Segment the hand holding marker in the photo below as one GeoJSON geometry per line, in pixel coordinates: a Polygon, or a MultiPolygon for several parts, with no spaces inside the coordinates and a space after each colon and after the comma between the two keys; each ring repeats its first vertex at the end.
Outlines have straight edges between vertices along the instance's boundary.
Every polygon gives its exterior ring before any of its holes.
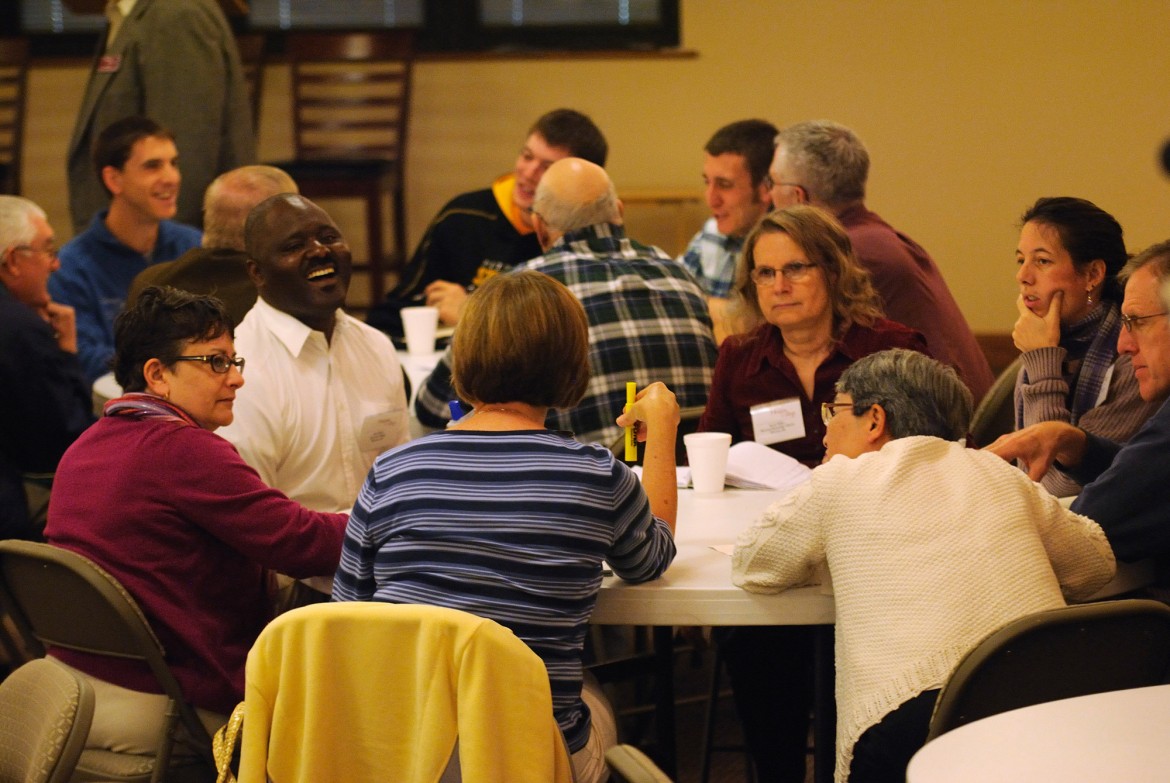
{"type": "MultiPolygon", "coordinates": [[[[624,428],[625,446],[625,453],[624,460],[628,462],[637,462],[637,448],[635,436],[635,427],[631,425],[624,428]]],[[[627,382],[626,389],[626,404],[622,412],[628,412],[630,408],[635,402],[637,389],[636,382],[627,382]]]]}

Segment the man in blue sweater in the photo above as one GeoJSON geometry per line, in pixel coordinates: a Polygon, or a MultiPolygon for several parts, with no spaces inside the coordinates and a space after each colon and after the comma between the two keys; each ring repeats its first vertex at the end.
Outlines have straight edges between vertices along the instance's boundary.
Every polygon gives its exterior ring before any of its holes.
{"type": "Polygon", "coordinates": [[[1103,528],[1118,559],[1126,561],[1154,558],[1159,564],[1159,584],[1165,587],[1170,563],[1170,464],[1165,457],[1170,448],[1170,407],[1165,401],[1170,395],[1170,305],[1165,296],[1170,275],[1170,239],[1149,248],[1128,262],[1118,277],[1125,283],[1125,296],[1121,307],[1123,328],[1118,337],[1118,351],[1131,357],[1141,397],[1148,402],[1163,402],[1159,409],[1125,445],[1113,443],[1064,422],[1043,422],[1002,437],[987,448],[1005,459],[1020,459],[1033,479],[1038,481],[1055,461],[1085,486],[1072,505],[1072,510],[1092,518],[1103,528]]]}
{"type": "Polygon", "coordinates": [[[177,150],[172,132],[145,117],[131,116],[110,124],[99,136],[92,155],[97,173],[111,198],[109,208],[94,215],[88,228],[61,247],[59,272],[50,279],[49,290],[54,300],[73,307],[76,313],[79,358],[90,382],[107,372],[114,350],[113,320],[121,310],[133,278],[149,265],[174,259],[201,244],[200,230],[169,220],[176,214],[180,181],[177,150]]]}

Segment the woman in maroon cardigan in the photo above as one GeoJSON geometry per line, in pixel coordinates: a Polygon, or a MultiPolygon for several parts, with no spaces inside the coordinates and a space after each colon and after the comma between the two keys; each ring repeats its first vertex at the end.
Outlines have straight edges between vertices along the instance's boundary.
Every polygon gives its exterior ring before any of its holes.
{"type": "MultiPolygon", "coordinates": [[[[116,321],[115,377],[127,393],[105,405],[104,415],[64,454],[56,474],[45,535],[49,543],[82,554],[112,574],[138,602],[167,653],[167,659],[185,695],[212,731],[243,697],[245,656],[271,614],[271,569],[296,577],[332,574],[338,564],[347,515],[312,512],[266,484],[214,430],[231,422],[234,397],[243,385],[244,359],[235,355],[231,320],[217,299],[166,288],[149,288],[116,321]]],[[[52,654],[89,677],[97,695],[95,717],[86,747],[138,753],[155,753],[164,700],[145,663],[59,649],[52,654]]]]}

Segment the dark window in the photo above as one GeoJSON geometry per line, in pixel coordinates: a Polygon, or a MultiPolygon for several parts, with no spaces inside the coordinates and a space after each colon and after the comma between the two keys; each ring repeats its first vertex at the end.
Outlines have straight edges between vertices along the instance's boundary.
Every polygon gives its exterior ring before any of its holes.
{"type": "Polygon", "coordinates": [[[249,26],[254,29],[273,30],[340,28],[420,27],[424,20],[424,0],[346,0],[342,2],[315,0],[250,0],[249,26]]]}
{"type": "Polygon", "coordinates": [[[678,46],[678,2],[661,0],[478,0],[475,27],[483,48],[511,48],[538,49],[545,48],[588,49],[656,48],[678,46]]]}
{"type": "MultiPolygon", "coordinates": [[[[321,29],[371,29],[406,26],[419,29],[418,48],[423,51],[453,52],[468,51],[566,49],[648,49],[674,47],[679,45],[679,0],[344,0],[250,0],[250,14],[244,19],[232,19],[234,28],[273,32],[321,29]]],[[[6,29],[19,29],[34,36],[34,52],[50,55],[89,55],[106,21],[101,13],[79,14],[69,11],[63,0],[20,0],[19,6],[4,1],[0,16],[6,29]]]]}
{"type": "Polygon", "coordinates": [[[21,0],[22,30],[29,33],[63,33],[94,32],[102,30],[106,23],[105,16],[99,13],[87,14],[78,14],[69,10],[61,0],[21,0]]]}

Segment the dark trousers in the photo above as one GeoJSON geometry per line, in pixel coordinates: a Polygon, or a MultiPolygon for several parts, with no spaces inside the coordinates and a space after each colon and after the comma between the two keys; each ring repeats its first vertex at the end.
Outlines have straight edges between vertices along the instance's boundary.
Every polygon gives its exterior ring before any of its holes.
{"type": "Polygon", "coordinates": [[[741,722],[745,741],[755,764],[759,783],[801,783],[805,780],[809,717],[813,696],[814,628],[806,626],[754,626],[716,629],[716,637],[733,689],[736,708],[741,722]]]}
{"type": "Polygon", "coordinates": [[[911,758],[925,743],[933,710],[939,691],[935,689],[926,691],[908,700],[889,713],[879,722],[862,733],[854,747],[849,778],[849,783],[903,783],[906,779],[906,770],[911,758]]]}

